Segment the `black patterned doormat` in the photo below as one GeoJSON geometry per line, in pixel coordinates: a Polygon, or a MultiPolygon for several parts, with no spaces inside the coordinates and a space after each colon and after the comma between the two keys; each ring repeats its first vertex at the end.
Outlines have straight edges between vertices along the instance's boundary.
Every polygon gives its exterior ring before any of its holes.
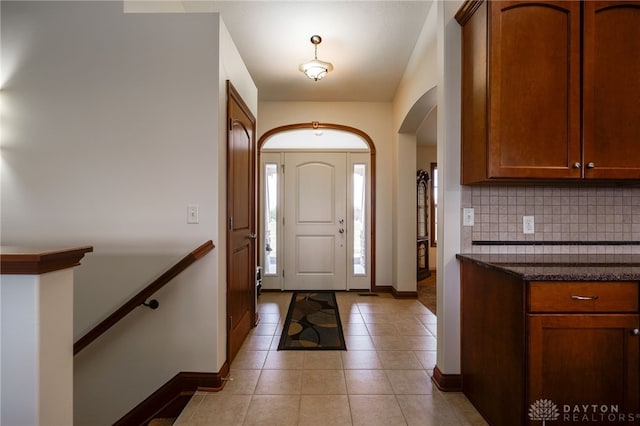
{"type": "Polygon", "coordinates": [[[331,291],[300,292],[296,291],[293,295],[287,315],[279,344],[278,350],[346,350],[346,346],[338,310],[335,293],[331,291]]]}

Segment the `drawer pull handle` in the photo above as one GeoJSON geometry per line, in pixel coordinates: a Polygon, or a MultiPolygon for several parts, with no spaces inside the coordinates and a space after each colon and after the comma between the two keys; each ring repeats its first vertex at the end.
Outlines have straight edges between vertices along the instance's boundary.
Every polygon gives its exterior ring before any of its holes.
{"type": "Polygon", "coordinates": [[[632,330],[632,334],[636,336],[640,335],[640,329],[636,328],[632,330]]]}
{"type": "Polygon", "coordinates": [[[572,295],[571,298],[573,300],[580,300],[578,301],[587,300],[597,300],[598,298],[598,296],[584,296],[572,295]]]}

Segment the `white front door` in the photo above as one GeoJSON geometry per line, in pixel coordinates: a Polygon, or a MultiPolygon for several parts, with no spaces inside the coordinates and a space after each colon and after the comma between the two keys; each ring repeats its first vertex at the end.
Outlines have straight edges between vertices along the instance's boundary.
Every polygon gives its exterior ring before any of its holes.
{"type": "Polygon", "coordinates": [[[284,267],[284,290],[343,290],[347,289],[347,185],[347,157],[345,153],[315,153],[311,156],[306,153],[285,153],[284,192],[284,242],[285,246],[284,267]]]}

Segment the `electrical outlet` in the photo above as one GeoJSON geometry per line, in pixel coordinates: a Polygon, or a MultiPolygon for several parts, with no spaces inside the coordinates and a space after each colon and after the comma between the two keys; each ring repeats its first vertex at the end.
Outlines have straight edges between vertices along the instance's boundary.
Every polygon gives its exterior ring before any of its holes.
{"type": "Polygon", "coordinates": [[[534,234],[535,230],[534,223],[534,216],[523,216],[523,233],[526,234],[534,234]]]}
{"type": "Polygon", "coordinates": [[[474,226],[474,209],[472,208],[463,208],[463,226],[474,226]]]}
{"type": "Polygon", "coordinates": [[[199,222],[199,209],[197,205],[189,205],[187,209],[187,224],[198,224],[199,222]]]}

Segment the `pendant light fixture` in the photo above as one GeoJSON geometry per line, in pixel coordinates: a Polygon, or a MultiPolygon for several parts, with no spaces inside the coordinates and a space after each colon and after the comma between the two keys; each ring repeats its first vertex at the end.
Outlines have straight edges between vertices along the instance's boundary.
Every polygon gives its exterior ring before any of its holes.
{"type": "Polygon", "coordinates": [[[320,44],[322,40],[319,35],[314,35],[309,39],[314,46],[315,50],[315,54],[314,59],[308,62],[304,63],[299,66],[299,70],[304,73],[310,79],[316,81],[320,80],[326,76],[328,72],[333,71],[333,66],[331,63],[318,60],[317,57],[317,50],[318,44],[320,44]]]}

